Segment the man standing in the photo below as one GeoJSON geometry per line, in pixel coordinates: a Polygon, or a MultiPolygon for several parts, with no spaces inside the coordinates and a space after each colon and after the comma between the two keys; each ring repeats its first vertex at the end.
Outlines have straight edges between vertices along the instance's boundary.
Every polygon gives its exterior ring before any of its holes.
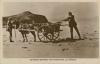
{"type": "Polygon", "coordinates": [[[12,18],[8,18],[7,27],[7,31],[9,32],[10,36],[9,35],[10,42],[15,42],[13,41],[12,40],[12,35],[13,23],[13,19],[12,18]]]}
{"type": "Polygon", "coordinates": [[[75,21],[74,14],[73,16],[72,12],[67,13],[69,14],[69,17],[68,18],[63,20],[64,21],[69,21],[70,32],[71,34],[71,39],[73,39],[73,27],[75,29],[79,37],[80,40],[81,38],[79,31],[77,27],[77,23],[75,21]]]}

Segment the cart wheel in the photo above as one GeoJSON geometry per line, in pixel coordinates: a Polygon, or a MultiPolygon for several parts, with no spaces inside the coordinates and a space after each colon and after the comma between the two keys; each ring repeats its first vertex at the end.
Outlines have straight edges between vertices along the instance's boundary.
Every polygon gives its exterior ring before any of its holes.
{"type": "Polygon", "coordinates": [[[46,32],[46,26],[43,26],[39,28],[37,33],[38,37],[41,42],[45,42],[50,41],[50,37],[52,37],[48,34],[49,37],[48,38],[45,36],[46,32]]]}
{"type": "Polygon", "coordinates": [[[53,32],[53,34],[47,32],[48,28],[47,26],[43,26],[39,28],[37,34],[40,41],[45,42],[49,42],[56,41],[57,40],[59,36],[59,32],[53,32]]]}
{"type": "Polygon", "coordinates": [[[54,32],[52,36],[52,40],[55,41],[57,41],[59,37],[60,32],[54,32]]]}

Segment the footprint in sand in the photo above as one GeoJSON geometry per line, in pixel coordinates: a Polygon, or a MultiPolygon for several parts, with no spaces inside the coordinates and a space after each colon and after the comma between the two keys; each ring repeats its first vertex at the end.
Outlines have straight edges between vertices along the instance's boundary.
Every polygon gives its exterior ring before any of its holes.
{"type": "Polygon", "coordinates": [[[76,50],[80,50],[80,47],[76,47],[75,51],[76,50]]]}
{"type": "Polygon", "coordinates": [[[26,51],[30,51],[32,50],[28,50],[26,51]]]}
{"type": "Polygon", "coordinates": [[[29,42],[28,44],[33,44],[29,42]]]}
{"type": "Polygon", "coordinates": [[[98,31],[93,31],[96,32],[98,31]]]}
{"type": "Polygon", "coordinates": [[[62,51],[69,50],[69,48],[65,48],[63,49],[62,50],[62,51]]]}
{"type": "Polygon", "coordinates": [[[92,38],[89,38],[89,40],[92,40],[92,38]]]}
{"type": "Polygon", "coordinates": [[[58,46],[62,46],[60,43],[58,46]]]}
{"type": "Polygon", "coordinates": [[[85,33],[88,34],[90,33],[85,33]]]}
{"type": "Polygon", "coordinates": [[[29,47],[21,47],[25,49],[29,47]]]}

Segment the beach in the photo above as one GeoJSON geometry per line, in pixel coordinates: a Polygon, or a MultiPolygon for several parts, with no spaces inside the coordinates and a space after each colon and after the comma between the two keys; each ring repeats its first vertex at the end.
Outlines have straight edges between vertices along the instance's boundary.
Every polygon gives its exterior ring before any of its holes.
{"type": "MultiPolygon", "coordinates": [[[[96,29],[94,30],[92,29],[94,27],[90,27],[90,30],[91,28],[92,30],[88,31],[84,31],[88,29],[84,29],[83,32],[81,28],[82,33],[81,31],[82,40],[77,40],[78,38],[77,34],[74,32],[75,35],[74,36],[75,40],[73,41],[67,40],[69,39],[65,40],[65,38],[70,38],[69,28],[67,27],[63,28],[65,27],[60,28],[64,30],[60,33],[60,39],[61,37],[62,41],[54,43],[52,42],[46,42],[48,43],[41,42],[38,40],[38,36],[37,38],[37,42],[34,42],[34,39],[32,35],[30,34],[27,35],[29,41],[27,42],[23,42],[22,36],[18,30],[13,30],[13,38],[14,42],[9,42],[9,34],[6,30],[6,28],[3,28],[3,56],[6,58],[97,58],[99,55],[99,39],[98,34],[99,36],[98,28],[96,31],[96,29]],[[16,36],[15,38],[15,34],[16,32],[16,36]]],[[[87,26],[88,28],[89,28],[89,26],[87,26]]]]}

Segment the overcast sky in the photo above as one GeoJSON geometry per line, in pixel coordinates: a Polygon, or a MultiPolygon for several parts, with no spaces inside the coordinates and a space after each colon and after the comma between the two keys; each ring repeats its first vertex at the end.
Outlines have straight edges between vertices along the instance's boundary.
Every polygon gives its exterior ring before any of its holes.
{"type": "Polygon", "coordinates": [[[60,2],[62,3],[58,2],[11,2],[13,3],[9,2],[9,4],[7,1],[5,4],[4,2],[4,6],[3,9],[4,7],[3,11],[4,9],[3,16],[8,16],[18,14],[25,11],[29,11],[33,13],[38,14],[45,15],[48,19],[49,20],[57,20],[55,21],[60,20],[66,18],[68,16],[68,12],[70,11],[73,12],[74,16],[75,14],[76,19],[82,19],[93,18],[97,16],[98,16],[97,4],[95,3],[87,3],[89,2],[85,3],[73,2],[74,3],[70,2],[60,2]]]}

